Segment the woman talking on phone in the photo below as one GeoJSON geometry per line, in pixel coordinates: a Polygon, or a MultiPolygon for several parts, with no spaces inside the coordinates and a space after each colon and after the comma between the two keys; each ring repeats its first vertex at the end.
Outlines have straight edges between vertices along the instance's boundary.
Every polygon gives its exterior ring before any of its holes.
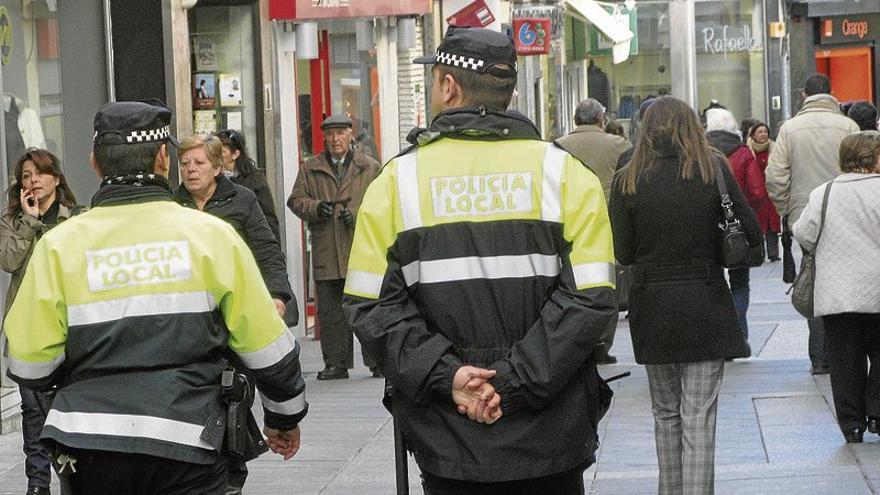
{"type": "MultiPolygon", "coordinates": [[[[30,149],[18,161],[14,170],[15,180],[7,192],[7,207],[0,221],[0,268],[12,275],[6,299],[6,310],[10,307],[16,295],[34,246],[43,233],[81,210],[76,204],[76,200],[61,170],[58,158],[48,151],[39,149],[30,149]]],[[[28,481],[28,494],[48,494],[50,481],[50,461],[45,448],[40,445],[39,439],[46,417],[47,404],[43,394],[21,388],[23,450],[26,455],[25,470],[28,481]]]]}

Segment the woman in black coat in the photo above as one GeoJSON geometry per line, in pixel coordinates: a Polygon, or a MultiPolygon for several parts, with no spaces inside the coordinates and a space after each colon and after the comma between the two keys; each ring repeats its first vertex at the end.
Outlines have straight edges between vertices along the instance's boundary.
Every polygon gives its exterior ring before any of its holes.
{"type": "Polygon", "coordinates": [[[253,191],[257,198],[260,207],[276,239],[280,241],[280,230],[273,197],[265,176],[265,171],[257,167],[256,162],[248,155],[245,137],[241,131],[226,129],[215,133],[222,143],[223,161],[223,173],[234,183],[253,191]]]}
{"type": "Polygon", "coordinates": [[[724,359],[749,356],[748,347],[740,328],[718,253],[722,215],[716,179],[725,181],[750,244],[759,245],[763,240],[754,214],[739,189],[722,156],[712,153],[696,114],[686,103],[671,96],[656,99],[643,118],[640,136],[630,163],[618,172],[610,197],[609,207],[617,258],[624,265],[634,264],[635,280],[629,294],[629,317],[636,362],[646,365],[655,423],[655,435],[660,469],[659,494],[688,493],[714,493],[714,443],[717,402],[723,374],[724,359]]]}
{"type": "Polygon", "coordinates": [[[215,136],[198,134],[182,140],[180,147],[182,187],[178,189],[175,198],[180,204],[210,213],[229,222],[250,248],[281,317],[285,315],[285,304],[294,296],[287,276],[285,256],[276,237],[271,230],[254,193],[247,188],[233,183],[222,172],[222,143],[215,136]]]}

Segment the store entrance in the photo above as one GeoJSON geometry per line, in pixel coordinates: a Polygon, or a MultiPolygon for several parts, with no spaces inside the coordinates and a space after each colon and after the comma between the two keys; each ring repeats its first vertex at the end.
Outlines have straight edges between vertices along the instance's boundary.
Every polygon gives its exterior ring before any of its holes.
{"type": "Polygon", "coordinates": [[[869,46],[832,49],[819,49],[816,53],[817,72],[825,74],[830,78],[833,95],[842,103],[847,102],[865,100],[873,103],[873,69],[872,50],[869,46]]]}

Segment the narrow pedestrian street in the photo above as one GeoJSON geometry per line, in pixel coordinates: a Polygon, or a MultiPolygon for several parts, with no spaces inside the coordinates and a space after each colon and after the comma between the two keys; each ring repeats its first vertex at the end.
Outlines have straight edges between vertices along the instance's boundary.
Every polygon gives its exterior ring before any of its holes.
{"type": "MultiPolygon", "coordinates": [[[[716,494],[777,494],[781,493],[854,495],[880,493],[880,437],[867,433],[863,444],[845,444],[834,420],[828,375],[811,377],[806,351],[807,323],[790,307],[781,278],[781,263],[770,263],[752,271],[750,319],[752,358],[727,363],[718,413],[716,464],[716,494]]],[[[286,463],[276,456],[266,455],[249,465],[251,473],[245,494],[394,494],[393,432],[390,417],[380,405],[382,380],[373,379],[364,367],[354,369],[349,380],[317,382],[314,375],[322,366],[318,342],[302,339],[304,368],[308,389],[310,413],[302,424],[303,446],[296,458],[286,463]]],[[[620,364],[601,367],[605,377],[631,370],[632,376],[612,383],[617,396],[600,429],[601,443],[597,464],[586,472],[588,493],[606,495],[643,494],[656,493],[657,468],[647,380],[644,368],[635,364],[625,319],[621,319],[613,352],[620,364]]],[[[0,436],[0,495],[24,493],[25,482],[19,432],[0,436]]],[[[412,494],[421,494],[416,466],[410,461],[410,481],[412,494]]]]}

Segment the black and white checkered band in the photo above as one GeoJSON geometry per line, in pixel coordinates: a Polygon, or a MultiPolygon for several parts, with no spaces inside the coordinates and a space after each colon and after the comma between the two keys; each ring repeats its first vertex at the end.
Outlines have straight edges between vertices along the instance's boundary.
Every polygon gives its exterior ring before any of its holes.
{"type": "Polygon", "coordinates": [[[129,134],[125,137],[127,143],[142,143],[158,141],[166,139],[170,137],[170,126],[165,126],[160,128],[148,130],[134,131],[129,134]]]}
{"type": "Polygon", "coordinates": [[[437,63],[471,70],[481,72],[486,63],[482,60],[449,53],[438,50],[435,56],[435,60],[437,63]]]}

